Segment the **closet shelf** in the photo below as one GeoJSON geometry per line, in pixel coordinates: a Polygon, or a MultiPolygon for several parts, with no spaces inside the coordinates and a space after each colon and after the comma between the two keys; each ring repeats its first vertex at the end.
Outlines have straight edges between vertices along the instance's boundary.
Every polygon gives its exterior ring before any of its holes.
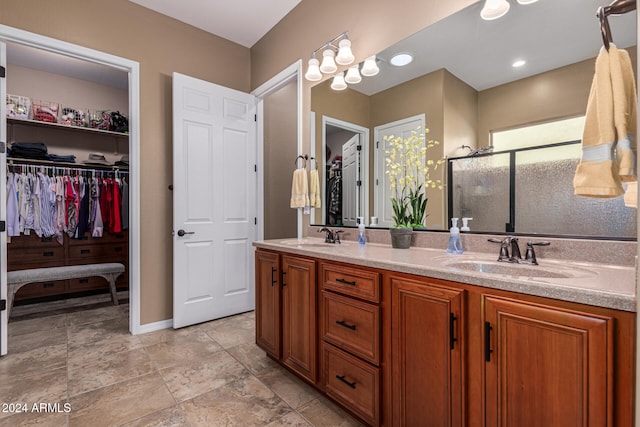
{"type": "Polygon", "coordinates": [[[55,129],[84,132],[87,132],[91,134],[95,134],[110,135],[119,138],[128,138],[130,134],[85,127],[63,125],[63,124],[38,121],[26,119],[7,118],[7,125],[24,125],[41,127],[51,129],[55,129]]]}

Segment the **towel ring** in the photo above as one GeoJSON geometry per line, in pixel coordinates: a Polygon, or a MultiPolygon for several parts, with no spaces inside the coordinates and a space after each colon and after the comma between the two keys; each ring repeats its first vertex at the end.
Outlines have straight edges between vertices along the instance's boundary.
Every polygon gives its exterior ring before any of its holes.
{"type": "Polygon", "coordinates": [[[606,12],[605,7],[599,7],[597,11],[597,16],[600,22],[600,27],[604,48],[609,52],[610,44],[613,40],[612,39],[610,27],[607,17],[607,13],[606,12]]]}
{"type": "Polygon", "coordinates": [[[306,168],[306,163],[309,158],[308,155],[304,154],[306,155],[299,155],[294,162],[294,163],[296,166],[297,169],[298,167],[298,160],[303,158],[304,162],[303,168],[306,168]]]}

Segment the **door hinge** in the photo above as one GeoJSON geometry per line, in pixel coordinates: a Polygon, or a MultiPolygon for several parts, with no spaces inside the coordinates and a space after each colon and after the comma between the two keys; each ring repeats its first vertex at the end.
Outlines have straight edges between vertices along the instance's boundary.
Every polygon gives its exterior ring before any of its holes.
{"type": "Polygon", "coordinates": [[[254,114],[254,121],[257,122],[257,114],[254,114]]]}
{"type": "Polygon", "coordinates": [[[376,186],[379,185],[379,180],[377,179],[376,178],[375,183],[376,186]]]}
{"type": "Polygon", "coordinates": [[[379,141],[376,141],[376,149],[380,148],[379,147],[379,141]]]}
{"type": "Polygon", "coordinates": [[[1,300],[0,301],[0,311],[4,311],[6,310],[7,302],[7,301],[3,299],[1,300]]]}
{"type": "Polygon", "coordinates": [[[356,186],[360,187],[361,185],[362,187],[362,182],[363,181],[359,180],[356,182],[356,186]]]}
{"type": "Polygon", "coordinates": [[[254,217],[254,224],[257,225],[257,217],[254,217]]]}
{"type": "Polygon", "coordinates": [[[362,149],[362,145],[357,145],[356,149],[358,150],[356,151],[361,151],[362,149]]]}
{"type": "Polygon", "coordinates": [[[254,164],[254,172],[257,172],[257,164],[254,164]]]}
{"type": "Polygon", "coordinates": [[[0,153],[5,153],[6,151],[6,143],[4,142],[0,142],[0,153]]]}
{"type": "Polygon", "coordinates": [[[6,222],[4,221],[0,221],[0,232],[2,232],[6,231],[6,222]]]}
{"type": "Polygon", "coordinates": [[[6,68],[2,66],[0,66],[0,78],[5,78],[6,76],[6,68]]]}

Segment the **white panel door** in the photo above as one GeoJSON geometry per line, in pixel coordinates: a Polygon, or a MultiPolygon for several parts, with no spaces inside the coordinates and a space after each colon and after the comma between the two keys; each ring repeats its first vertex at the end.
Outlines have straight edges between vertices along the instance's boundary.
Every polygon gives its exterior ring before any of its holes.
{"type": "Polygon", "coordinates": [[[405,138],[410,137],[413,131],[425,128],[425,114],[416,116],[379,126],[374,129],[376,145],[375,158],[375,179],[376,187],[374,192],[375,216],[379,216],[379,227],[393,227],[394,223],[393,219],[393,210],[391,202],[391,198],[395,196],[395,191],[389,188],[389,179],[385,172],[386,168],[386,153],[389,149],[388,143],[385,141],[385,137],[400,137],[405,138]]]}
{"type": "Polygon", "coordinates": [[[360,179],[359,157],[360,151],[358,150],[360,135],[356,134],[342,145],[342,221],[344,226],[356,226],[358,213],[360,212],[360,192],[357,183],[360,179]]]}
{"type": "Polygon", "coordinates": [[[174,329],[254,309],[253,241],[256,237],[256,141],[255,98],[251,95],[174,72],[173,79],[173,240],[174,270],[173,284],[174,290],[173,317],[174,329]]]}
{"type": "MultiPolygon", "coordinates": [[[[7,274],[6,232],[2,231],[0,234],[0,300],[7,300],[7,274]]],[[[6,222],[6,202],[7,198],[6,191],[6,153],[0,153],[0,221],[6,222]]],[[[7,93],[6,86],[6,78],[0,78],[0,111],[0,141],[6,142],[6,103],[4,102],[7,93]]],[[[8,323],[7,309],[0,311],[0,356],[7,354],[8,335],[7,333],[8,323]]],[[[6,44],[0,41],[0,66],[6,69],[6,44]]]]}

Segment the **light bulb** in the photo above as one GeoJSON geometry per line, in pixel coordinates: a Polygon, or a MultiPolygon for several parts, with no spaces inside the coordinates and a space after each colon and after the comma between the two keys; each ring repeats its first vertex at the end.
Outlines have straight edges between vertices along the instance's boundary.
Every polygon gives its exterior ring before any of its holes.
{"type": "Polygon", "coordinates": [[[333,73],[337,71],[337,66],[334,60],[335,52],[329,48],[324,50],[322,63],[319,68],[322,73],[329,74],[333,73]]]}
{"type": "Polygon", "coordinates": [[[510,5],[507,0],[486,0],[485,4],[480,14],[482,19],[487,20],[492,20],[497,19],[505,15],[510,9],[510,5]]]}
{"type": "Polygon", "coordinates": [[[517,0],[518,3],[522,5],[525,5],[534,3],[538,1],[539,0],[517,0]]]}
{"type": "Polygon", "coordinates": [[[335,63],[342,65],[347,65],[352,63],[355,59],[351,49],[351,43],[349,39],[344,39],[339,42],[339,50],[337,55],[335,58],[335,63]]]}
{"type": "Polygon", "coordinates": [[[345,81],[350,84],[356,84],[362,81],[362,78],[359,72],[359,68],[358,65],[354,65],[348,69],[345,77],[345,81]]]}
{"type": "Polygon", "coordinates": [[[322,73],[320,72],[319,65],[319,61],[314,57],[309,60],[308,65],[308,69],[305,75],[305,78],[310,81],[318,81],[322,79],[322,73]]]}
{"type": "Polygon", "coordinates": [[[368,77],[377,75],[379,73],[379,69],[376,63],[376,56],[374,55],[365,59],[361,71],[360,71],[363,76],[367,76],[368,77]]]}
{"type": "Polygon", "coordinates": [[[344,78],[344,72],[335,75],[331,84],[331,88],[338,91],[343,90],[347,88],[347,85],[344,78]]]}

